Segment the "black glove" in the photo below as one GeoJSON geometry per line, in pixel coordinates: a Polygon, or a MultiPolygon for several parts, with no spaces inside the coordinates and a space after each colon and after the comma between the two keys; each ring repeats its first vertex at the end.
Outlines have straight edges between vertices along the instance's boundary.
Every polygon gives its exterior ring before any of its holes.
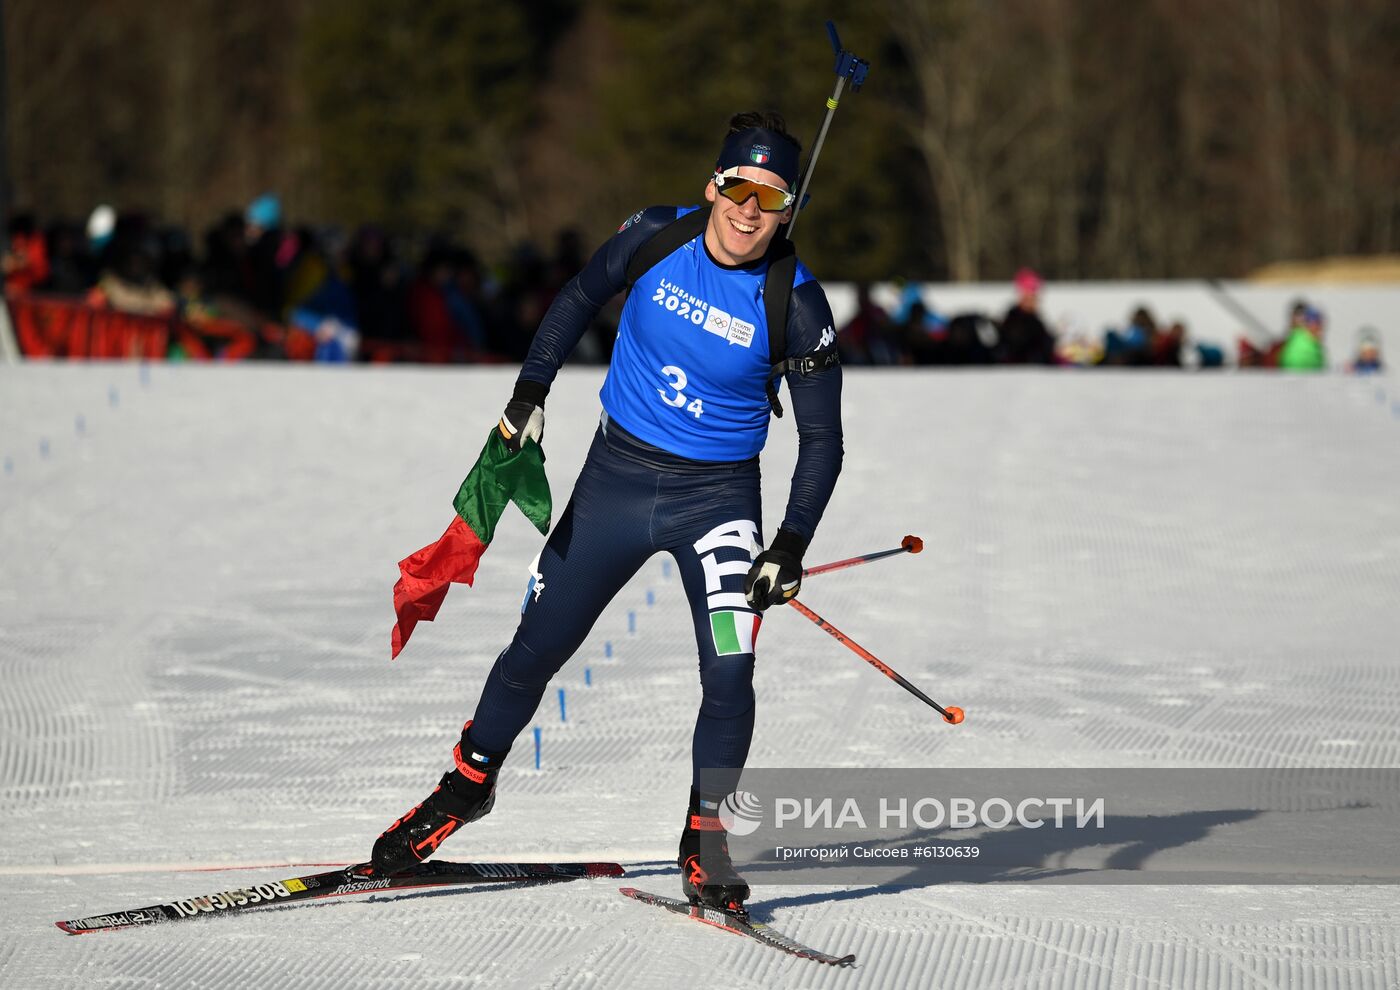
{"type": "Polygon", "coordinates": [[[510,453],[518,453],[525,439],[532,439],[538,444],[542,443],[544,424],[543,406],[549,389],[547,385],[523,379],[517,381],[512,398],[507,405],[498,425],[498,429],[510,453]]]}
{"type": "Polygon", "coordinates": [[[780,529],[768,547],[759,554],[746,576],[744,587],[745,595],[751,607],[763,611],[770,606],[785,603],[796,596],[800,588],[802,573],[802,558],[806,551],[807,540],[796,533],[780,529]]]}

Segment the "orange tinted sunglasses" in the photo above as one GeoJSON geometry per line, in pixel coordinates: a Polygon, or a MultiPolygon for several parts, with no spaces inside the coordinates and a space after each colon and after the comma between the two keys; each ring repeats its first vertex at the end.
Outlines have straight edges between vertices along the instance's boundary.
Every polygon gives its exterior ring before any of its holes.
{"type": "Polygon", "coordinates": [[[779,212],[789,207],[795,199],[795,195],[787,190],[765,183],[735,175],[728,175],[716,172],[713,180],[719,193],[740,206],[753,196],[757,196],[760,210],[766,212],[779,212]]]}

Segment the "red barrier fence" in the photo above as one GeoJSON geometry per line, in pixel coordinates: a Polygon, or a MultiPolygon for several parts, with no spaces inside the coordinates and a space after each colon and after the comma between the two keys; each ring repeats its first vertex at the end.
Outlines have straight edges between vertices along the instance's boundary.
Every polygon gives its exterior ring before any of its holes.
{"type": "MultiPolygon", "coordinates": [[[[177,357],[201,361],[236,361],[254,357],[298,361],[315,361],[317,347],[316,337],[303,328],[266,322],[254,328],[240,321],[214,318],[186,319],[175,316],[143,316],[94,305],[76,299],[32,294],[2,300],[8,307],[21,356],[32,359],[124,359],[161,360],[177,357]]],[[[383,363],[456,360],[472,363],[500,363],[506,359],[486,352],[466,351],[445,358],[426,355],[420,341],[388,341],[362,340],[360,360],[376,364],[383,363]]]]}
{"type": "MultiPolygon", "coordinates": [[[[28,358],[133,359],[161,360],[169,356],[173,345],[194,360],[240,360],[254,355],[258,338],[250,328],[236,321],[216,319],[195,322],[174,317],[144,316],[89,305],[75,300],[38,296],[6,299],[21,354],[28,358]]],[[[286,332],[276,327],[279,337],[286,332]]]]}
{"type": "Polygon", "coordinates": [[[21,353],[26,357],[128,358],[162,359],[167,355],[172,320],[165,318],[137,316],[109,310],[99,310],[79,302],[28,296],[7,300],[21,353]]]}

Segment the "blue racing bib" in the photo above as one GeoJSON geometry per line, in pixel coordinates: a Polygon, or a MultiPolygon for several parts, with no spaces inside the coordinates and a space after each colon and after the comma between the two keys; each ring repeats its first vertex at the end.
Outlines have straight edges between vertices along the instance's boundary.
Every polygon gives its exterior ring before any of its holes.
{"type": "MultiPolygon", "coordinates": [[[[703,232],[637,279],[625,304],[609,370],[599,397],[608,416],[639,439],[682,457],[704,461],[741,461],[760,453],[766,440],[770,412],[765,387],[770,367],[768,335],[762,293],[768,267],[726,268],[712,260],[703,246],[703,232]]],[[[799,262],[793,288],[813,278],[799,262]]],[[[678,216],[691,212],[694,208],[679,209],[678,216]]]]}

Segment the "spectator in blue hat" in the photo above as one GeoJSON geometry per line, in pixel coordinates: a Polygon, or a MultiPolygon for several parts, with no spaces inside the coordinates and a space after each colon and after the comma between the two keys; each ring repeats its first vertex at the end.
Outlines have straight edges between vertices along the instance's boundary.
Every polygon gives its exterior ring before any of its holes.
{"type": "Polygon", "coordinates": [[[1380,350],[1380,340],[1379,335],[1373,327],[1362,327],[1359,333],[1357,354],[1350,366],[1352,373],[1361,374],[1377,373],[1383,370],[1383,366],[1380,350]]]}
{"type": "Polygon", "coordinates": [[[282,237],[282,213],[279,199],[273,193],[264,193],[251,202],[245,212],[245,235],[249,249],[252,303],[267,317],[276,320],[282,319],[284,302],[284,268],[281,255],[282,237]]]}

